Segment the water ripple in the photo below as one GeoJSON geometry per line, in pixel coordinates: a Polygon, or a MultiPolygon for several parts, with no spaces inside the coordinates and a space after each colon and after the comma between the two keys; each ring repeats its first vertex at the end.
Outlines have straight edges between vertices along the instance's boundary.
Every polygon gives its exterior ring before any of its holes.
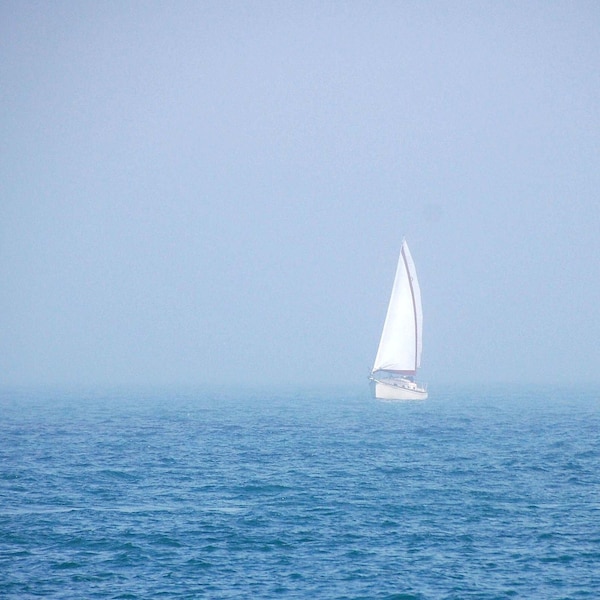
{"type": "Polygon", "coordinates": [[[516,399],[495,393],[459,393],[420,404],[382,404],[349,394],[313,393],[304,397],[244,395],[221,398],[212,394],[138,396],[18,395],[5,391],[0,398],[0,595],[8,600],[27,598],[271,598],[276,595],[294,598],[600,598],[600,486],[598,433],[600,422],[599,396],[561,397],[534,390],[516,399]]]}

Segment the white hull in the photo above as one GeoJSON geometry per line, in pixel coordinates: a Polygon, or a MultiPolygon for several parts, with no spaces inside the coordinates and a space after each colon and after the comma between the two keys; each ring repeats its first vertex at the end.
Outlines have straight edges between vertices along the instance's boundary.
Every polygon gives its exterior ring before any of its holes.
{"type": "Polygon", "coordinates": [[[418,386],[417,384],[411,381],[403,379],[382,379],[382,380],[371,378],[370,381],[371,388],[374,398],[384,400],[425,400],[428,396],[427,390],[418,386]]]}

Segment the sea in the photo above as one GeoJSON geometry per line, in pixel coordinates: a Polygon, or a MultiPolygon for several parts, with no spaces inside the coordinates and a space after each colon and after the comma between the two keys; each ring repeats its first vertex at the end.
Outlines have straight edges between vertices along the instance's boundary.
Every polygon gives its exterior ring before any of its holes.
{"type": "Polygon", "coordinates": [[[386,599],[600,599],[600,388],[560,388],[533,386],[460,386],[432,389],[427,401],[387,402],[371,400],[367,385],[347,388],[259,389],[180,389],[44,390],[4,389],[0,391],[0,598],[112,599],[279,598],[386,599]]]}

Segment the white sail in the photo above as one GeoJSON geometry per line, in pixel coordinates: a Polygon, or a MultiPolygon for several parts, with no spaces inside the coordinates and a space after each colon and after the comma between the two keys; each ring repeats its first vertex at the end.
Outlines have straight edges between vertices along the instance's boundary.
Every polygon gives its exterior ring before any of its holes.
{"type": "Polygon", "coordinates": [[[390,371],[404,375],[413,376],[420,365],[422,342],[422,310],[420,289],[414,264],[407,243],[403,241],[388,309],[380,342],[374,365],[373,372],[380,371],[390,371]]]}

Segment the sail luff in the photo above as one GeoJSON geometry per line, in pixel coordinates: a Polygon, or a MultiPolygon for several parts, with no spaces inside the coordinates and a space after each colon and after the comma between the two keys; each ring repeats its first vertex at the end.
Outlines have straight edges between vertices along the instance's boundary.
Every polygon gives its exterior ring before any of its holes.
{"type": "Polygon", "coordinates": [[[414,334],[414,345],[415,343],[414,352],[414,370],[416,373],[417,365],[417,359],[418,331],[417,327],[418,327],[416,312],[414,290],[407,259],[405,250],[406,246],[405,241],[402,245],[401,255],[404,262],[406,271],[408,275],[408,281],[410,289],[411,296],[413,308],[414,334]]]}
{"type": "Polygon", "coordinates": [[[419,282],[416,273],[416,269],[409,249],[407,243],[403,240],[402,249],[402,254],[405,264],[412,297],[414,325],[415,359],[415,372],[420,367],[420,363],[422,342],[422,307],[419,282]]]}

